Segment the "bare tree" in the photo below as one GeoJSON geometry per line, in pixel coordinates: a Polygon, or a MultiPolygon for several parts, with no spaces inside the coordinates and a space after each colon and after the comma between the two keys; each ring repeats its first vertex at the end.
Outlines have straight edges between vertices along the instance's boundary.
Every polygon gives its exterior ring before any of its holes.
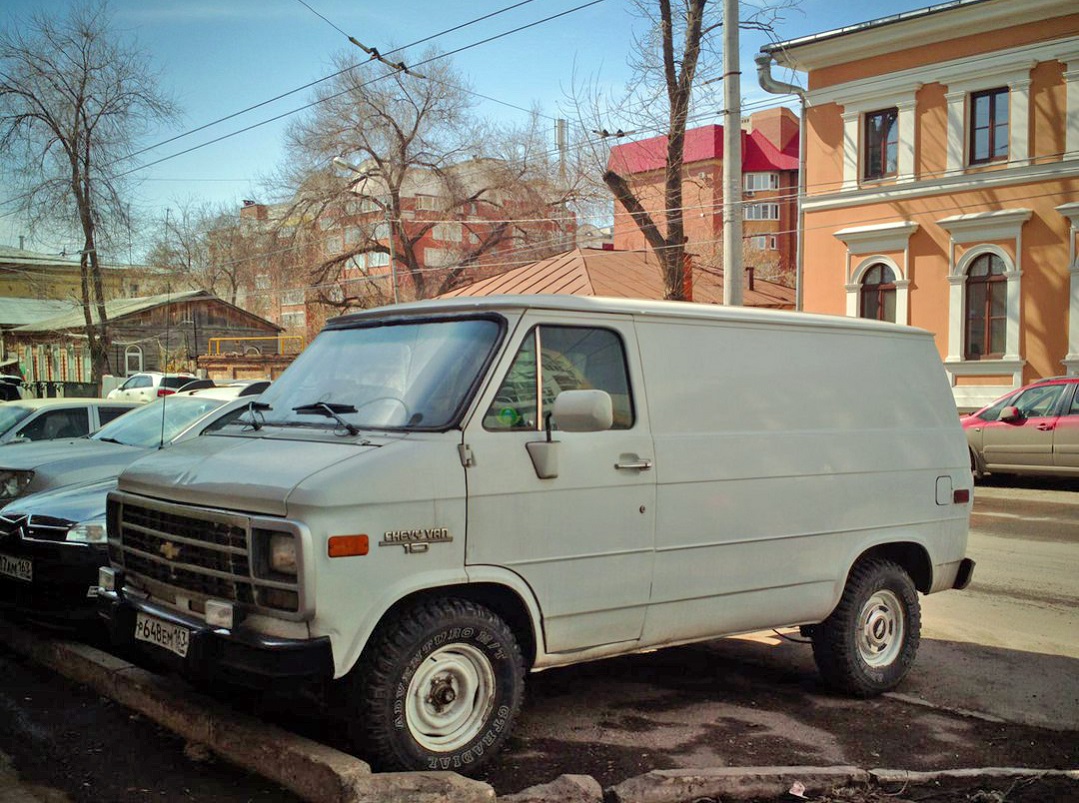
{"type": "MultiPolygon", "coordinates": [[[[717,59],[714,35],[722,24],[718,9],[707,0],[635,0],[637,11],[648,24],[644,34],[636,39],[630,63],[635,75],[622,96],[609,103],[593,88],[576,89],[570,99],[581,125],[606,139],[654,132],[666,135],[666,143],[661,210],[649,210],[638,188],[618,170],[618,164],[606,164],[602,180],[619,205],[628,213],[657,257],[663,276],[665,298],[679,300],[685,299],[684,265],[686,240],[683,211],[683,175],[685,136],[693,105],[693,91],[716,78],[717,59]],[[626,133],[609,121],[609,108],[620,110],[626,133]],[[662,110],[662,116],[652,116],[652,109],[662,110]]],[[[741,27],[768,31],[782,8],[790,7],[796,0],[783,0],[766,8],[755,7],[741,19],[741,27]]],[[[605,162],[609,150],[600,150],[605,162]]]]}
{"type": "Polygon", "coordinates": [[[503,264],[510,247],[534,260],[565,249],[567,225],[564,203],[574,190],[559,176],[536,117],[525,127],[493,129],[474,117],[472,97],[451,64],[443,60],[423,64],[423,77],[377,62],[356,66],[352,52],[336,57],[337,78],[320,88],[311,115],[291,126],[287,135],[290,163],[286,184],[298,188],[287,218],[297,236],[316,237],[321,226],[326,248],[309,278],[324,302],[341,306],[382,303],[400,296],[423,298],[443,293],[492,262],[503,264]]]}
{"type": "Polygon", "coordinates": [[[149,125],[175,115],[173,103],[160,91],[147,54],[112,31],[107,5],[103,4],[73,4],[64,18],[37,13],[24,20],[16,20],[0,34],[0,148],[6,170],[21,177],[23,209],[28,213],[32,227],[45,227],[65,235],[73,227],[81,236],[81,295],[93,378],[96,383],[108,369],[108,329],[101,269],[102,253],[110,247],[111,240],[130,231],[130,207],[125,198],[128,189],[123,161],[149,125]]]}
{"type": "Polygon", "coordinates": [[[153,241],[146,259],[148,264],[168,275],[174,288],[206,289],[233,304],[237,303],[239,292],[259,270],[259,265],[267,258],[265,252],[272,248],[271,238],[257,219],[250,220],[236,214],[234,207],[190,201],[178,204],[175,209],[169,209],[158,225],[159,234],[153,241]]]}

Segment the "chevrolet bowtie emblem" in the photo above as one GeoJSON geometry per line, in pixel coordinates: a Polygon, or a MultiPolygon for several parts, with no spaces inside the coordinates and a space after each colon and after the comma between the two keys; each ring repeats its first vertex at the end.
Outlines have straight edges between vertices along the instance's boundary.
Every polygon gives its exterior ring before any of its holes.
{"type": "Polygon", "coordinates": [[[158,549],[159,553],[167,559],[170,560],[175,560],[180,554],[183,548],[171,542],[166,541],[161,544],[158,549]]]}

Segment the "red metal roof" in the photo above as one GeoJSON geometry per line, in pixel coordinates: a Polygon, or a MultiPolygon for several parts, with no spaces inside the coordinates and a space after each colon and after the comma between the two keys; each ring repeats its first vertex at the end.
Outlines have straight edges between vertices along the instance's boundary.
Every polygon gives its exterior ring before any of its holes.
{"type": "MultiPolygon", "coordinates": [[[[440,298],[510,294],[557,294],[633,298],[663,300],[663,283],[657,257],[650,251],[620,251],[584,248],[575,249],[445,293],[440,298]]],[[[794,309],[794,289],[765,280],[755,279],[753,290],[744,287],[744,306],[794,309]]],[[[696,267],[693,271],[693,301],[718,304],[723,301],[723,283],[722,270],[696,267]]]]}
{"type": "MultiPolygon", "coordinates": [[[[759,131],[748,133],[742,131],[743,172],[762,172],[798,169],[798,137],[792,138],[785,151],[781,151],[759,131]]],[[[613,146],[607,166],[621,176],[661,169],[665,166],[668,140],[665,135],[613,146]]],[[[684,162],[687,166],[696,162],[723,159],[723,126],[711,125],[687,130],[685,139],[684,162]]]]}

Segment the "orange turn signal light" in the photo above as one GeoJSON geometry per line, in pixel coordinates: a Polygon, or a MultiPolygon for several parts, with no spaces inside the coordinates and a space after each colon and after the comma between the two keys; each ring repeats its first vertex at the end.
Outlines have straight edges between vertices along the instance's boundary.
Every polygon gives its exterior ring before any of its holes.
{"type": "Polygon", "coordinates": [[[352,535],[333,536],[328,539],[328,554],[330,558],[367,555],[369,550],[369,540],[366,534],[352,535]]]}

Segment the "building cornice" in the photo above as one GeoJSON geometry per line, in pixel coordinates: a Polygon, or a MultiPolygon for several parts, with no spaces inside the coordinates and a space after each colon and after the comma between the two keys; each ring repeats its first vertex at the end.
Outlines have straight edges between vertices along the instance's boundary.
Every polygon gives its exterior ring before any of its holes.
{"type": "Polygon", "coordinates": [[[1036,63],[1057,60],[1065,64],[1074,63],[1079,42],[1079,37],[1070,37],[1051,42],[1027,45],[996,51],[991,54],[930,63],[882,75],[868,77],[831,85],[806,93],[806,102],[810,107],[834,102],[841,105],[865,103],[867,99],[907,94],[912,87],[919,88],[924,84],[935,83],[946,86],[949,93],[970,91],[999,84],[1006,84],[1029,78],[1029,71],[1036,63]]]}
{"type": "Polygon", "coordinates": [[[861,24],[766,46],[761,50],[771,55],[780,65],[802,71],[810,71],[848,63],[902,50],[1017,26],[1034,21],[1075,14],[1074,0],[977,0],[972,2],[938,5],[861,24]]]}

